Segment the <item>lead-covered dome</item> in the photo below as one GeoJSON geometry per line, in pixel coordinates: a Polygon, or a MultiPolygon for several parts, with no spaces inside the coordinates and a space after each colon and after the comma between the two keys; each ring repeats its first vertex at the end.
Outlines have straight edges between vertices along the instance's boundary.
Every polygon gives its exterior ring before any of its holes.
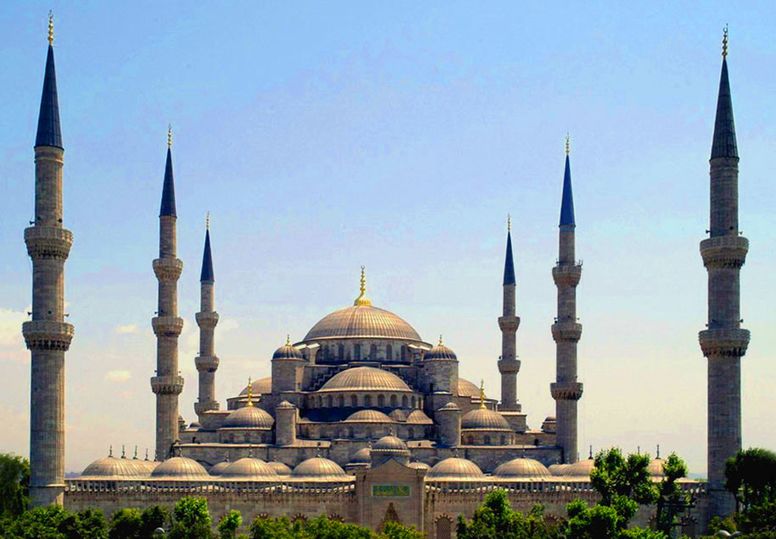
{"type": "Polygon", "coordinates": [[[394,420],[384,413],[380,411],[372,409],[367,409],[363,410],[360,410],[350,415],[345,421],[351,423],[394,423],[394,420]]]}
{"type": "Polygon", "coordinates": [[[277,478],[277,474],[273,468],[264,461],[260,459],[252,457],[245,457],[233,462],[222,471],[221,477],[228,478],[277,478]]]}
{"type": "Polygon", "coordinates": [[[274,423],[274,420],[271,415],[262,409],[250,404],[234,411],[229,414],[224,421],[222,428],[249,429],[253,428],[264,429],[271,429],[274,423]]]}
{"type": "Polygon", "coordinates": [[[159,478],[174,478],[178,479],[199,478],[209,475],[203,466],[195,460],[185,457],[177,456],[168,459],[158,465],[151,474],[152,477],[159,478]]]}
{"type": "Polygon", "coordinates": [[[423,359],[426,360],[457,360],[457,356],[453,350],[443,344],[441,336],[440,335],[440,339],[437,345],[436,345],[424,354],[423,359]]]}
{"type": "Polygon", "coordinates": [[[381,438],[374,444],[372,449],[375,451],[405,451],[408,449],[406,444],[402,440],[395,436],[388,435],[381,438]]]}
{"type": "Polygon", "coordinates": [[[494,472],[495,476],[503,478],[520,478],[543,477],[548,477],[552,475],[548,469],[540,462],[536,460],[527,458],[516,458],[498,466],[494,472]]]}
{"type": "Polygon", "coordinates": [[[278,476],[290,476],[292,471],[290,467],[283,463],[278,461],[270,461],[266,464],[273,469],[278,476]]]}
{"type": "Polygon", "coordinates": [[[480,398],[480,388],[476,385],[470,381],[462,378],[458,378],[457,387],[458,392],[458,396],[465,397],[473,397],[480,398]]]}
{"type": "Polygon", "coordinates": [[[82,472],[81,477],[98,477],[102,478],[107,477],[114,477],[135,478],[149,475],[150,473],[137,464],[143,462],[136,459],[117,458],[110,455],[109,456],[98,459],[88,465],[82,472]]]}
{"type": "Polygon", "coordinates": [[[392,312],[369,305],[354,305],[333,312],[327,315],[314,325],[306,335],[303,341],[350,338],[375,339],[391,339],[421,342],[420,336],[412,326],[400,317],[392,312]]]}
{"type": "Polygon", "coordinates": [[[334,461],[321,457],[314,457],[303,461],[294,468],[292,472],[292,477],[321,479],[330,478],[341,478],[347,476],[346,472],[334,461]]]}
{"type": "Polygon", "coordinates": [[[484,408],[479,408],[466,413],[462,418],[461,423],[462,429],[481,430],[502,430],[511,431],[509,424],[505,418],[498,412],[484,408]]]}
{"type": "Polygon", "coordinates": [[[338,373],[328,380],[317,392],[342,391],[372,391],[376,390],[385,391],[389,391],[412,392],[407,384],[396,375],[388,371],[372,367],[355,367],[344,370],[338,373]]]}
{"type": "MultiPolygon", "coordinates": [[[[272,377],[265,377],[256,380],[251,383],[252,389],[252,393],[254,397],[259,396],[257,395],[271,394],[272,390],[272,377]]],[[[248,388],[247,386],[240,392],[240,396],[248,396],[248,388]]]]}
{"type": "Polygon", "coordinates": [[[479,478],[483,476],[481,469],[473,462],[469,460],[457,457],[449,457],[435,464],[429,471],[426,477],[434,479],[464,479],[479,478]]]}

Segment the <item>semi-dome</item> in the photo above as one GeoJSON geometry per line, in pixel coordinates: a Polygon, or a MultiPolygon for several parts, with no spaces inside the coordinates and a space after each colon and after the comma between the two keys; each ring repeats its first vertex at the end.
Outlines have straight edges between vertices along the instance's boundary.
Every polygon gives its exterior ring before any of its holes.
{"type": "Polygon", "coordinates": [[[136,459],[118,458],[109,455],[109,456],[98,459],[88,465],[83,471],[81,477],[123,477],[130,478],[146,476],[151,472],[146,471],[142,466],[138,466],[142,461],[136,459]]]}
{"type": "Polygon", "coordinates": [[[275,470],[264,461],[258,458],[250,457],[245,457],[235,461],[225,468],[220,475],[225,478],[268,478],[277,477],[275,470]]]}
{"type": "Polygon", "coordinates": [[[271,429],[274,421],[271,415],[264,410],[250,404],[234,411],[229,414],[224,421],[223,428],[249,429],[253,428],[264,429],[271,429]]]}
{"type": "Polygon", "coordinates": [[[325,383],[317,392],[342,391],[388,391],[411,392],[411,390],[404,381],[396,375],[388,371],[378,368],[361,366],[347,369],[336,374],[325,383]]]}
{"type": "Polygon", "coordinates": [[[290,467],[285,464],[281,462],[275,461],[270,461],[266,464],[273,469],[278,476],[287,476],[291,475],[292,471],[290,467]]]}
{"type": "Polygon", "coordinates": [[[211,476],[218,476],[222,475],[225,469],[233,463],[229,461],[223,461],[216,464],[209,469],[208,472],[211,476]]]}
{"type": "Polygon", "coordinates": [[[483,430],[504,430],[511,431],[509,424],[505,418],[498,412],[484,408],[480,408],[467,412],[462,418],[461,423],[462,429],[483,430]]]}
{"type": "Polygon", "coordinates": [[[449,457],[439,462],[432,467],[427,475],[428,478],[437,479],[463,479],[478,478],[483,476],[481,469],[473,462],[466,459],[455,457],[449,457]]]}
{"type": "Polygon", "coordinates": [[[369,447],[365,447],[358,450],[351,458],[349,464],[371,464],[371,451],[369,447]]]}
{"type": "Polygon", "coordinates": [[[381,438],[374,444],[372,449],[378,451],[405,451],[408,449],[406,444],[402,440],[395,436],[388,435],[381,438]]]}
{"type": "Polygon", "coordinates": [[[350,415],[344,422],[374,423],[392,423],[395,421],[384,413],[380,411],[372,409],[366,409],[364,410],[360,410],[350,415]]]}
{"type": "Polygon", "coordinates": [[[480,398],[480,389],[477,385],[470,381],[462,378],[458,378],[457,387],[458,392],[458,396],[465,397],[473,397],[480,398]]]}
{"type": "Polygon", "coordinates": [[[390,339],[422,342],[420,336],[411,325],[392,312],[369,305],[360,304],[347,307],[333,312],[327,315],[314,325],[306,335],[304,341],[324,340],[349,338],[372,339],[390,339]]]}
{"type": "Polygon", "coordinates": [[[515,458],[498,466],[494,472],[494,476],[505,478],[514,478],[547,477],[551,476],[550,471],[540,462],[536,460],[528,458],[515,458]]]}
{"type": "Polygon", "coordinates": [[[197,478],[209,475],[204,467],[195,460],[185,457],[178,456],[167,459],[158,465],[151,474],[152,477],[161,478],[176,478],[180,479],[197,478]]]}
{"type": "MultiPolygon", "coordinates": [[[[253,396],[261,395],[266,394],[271,394],[272,388],[272,381],[271,377],[266,377],[255,380],[251,383],[253,396]]],[[[246,396],[248,393],[248,388],[247,386],[240,392],[240,396],[246,396]]]]}
{"type": "Polygon", "coordinates": [[[406,418],[406,423],[409,424],[426,425],[430,425],[434,422],[421,410],[416,409],[409,413],[406,418]]]}
{"type": "Polygon", "coordinates": [[[316,478],[343,477],[347,475],[345,471],[334,461],[321,457],[314,457],[303,461],[294,468],[292,472],[292,477],[305,478],[316,478]]]}

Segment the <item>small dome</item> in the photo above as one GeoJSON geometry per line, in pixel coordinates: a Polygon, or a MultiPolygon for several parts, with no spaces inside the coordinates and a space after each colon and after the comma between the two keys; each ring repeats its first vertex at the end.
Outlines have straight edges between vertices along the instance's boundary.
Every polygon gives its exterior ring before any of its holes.
{"type": "Polygon", "coordinates": [[[232,463],[223,470],[221,476],[225,478],[266,478],[277,477],[275,470],[264,461],[260,459],[251,457],[244,457],[232,463]]]}
{"type": "Polygon", "coordinates": [[[178,456],[167,459],[158,465],[151,474],[152,477],[160,477],[179,478],[183,479],[190,478],[198,478],[209,475],[203,466],[195,460],[186,457],[178,456]]]}
{"type": "Polygon", "coordinates": [[[652,460],[649,464],[647,470],[650,476],[655,477],[664,477],[665,475],[663,468],[665,461],[659,457],[652,460]]]}
{"type": "Polygon", "coordinates": [[[351,458],[349,464],[371,464],[371,451],[369,447],[365,447],[355,452],[351,458]]]}
{"type": "Polygon", "coordinates": [[[390,435],[380,438],[373,446],[373,450],[380,451],[407,451],[408,449],[406,444],[402,440],[397,437],[390,435]]]}
{"type": "Polygon", "coordinates": [[[322,457],[314,457],[303,461],[294,468],[291,475],[294,477],[305,478],[316,478],[343,477],[347,475],[343,469],[335,462],[322,457]]]}
{"type": "MultiPolygon", "coordinates": [[[[591,458],[579,461],[573,464],[563,465],[565,468],[559,471],[558,475],[573,477],[589,477],[594,467],[595,460],[591,458]]],[[[554,469],[552,473],[556,473],[554,469]]]]}
{"type": "MultiPolygon", "coordinates": [[[[251,383],[252,389],[252,393],[254,397],[258,395],[267,394],[271,394],[272,381],[271,377],[264,377],[256,380],[251,383]]],[[[240,392],[240,396],[247,396],[248,392],[248,388],[247,386],[240,392]]]]}
{"type": "Polygon", "coordinates": [[[552,475],[547,468],[540,462],[536,460],[527,458],[517,458],[502,464],[495,469],[494,475],[498,477],[507,478],[538,477],[548,477],[552,475]]]}
{"type": "Polygon", "coordinates": [[[410,462],[407,466],[414,469],[425,470],[429,470],[430,466],[422,462],[414,461],[416,462],[410,462]]]}
{"type": "Polygon", "coordinates": [[[157,461],[152,461],[147,459],[145,460],[137,460],[136,465],[140,468],[141,466],[144,471],[144,475],[150,475],[153,471],[160,463],[157,461]]]}
{"type": "Polygon", "coordinates": [[[273,360],[284,359],[303,359],[302,353],[295,347],[288,342],[277,349],[273,354],[272,358],[273,360]]]}
{"type": "Polygon", "coordinates": [[[484,408],[479,408],[466,413],[462,418],[461,424],[463,429],[492,430],[512,430],[507,421],[501,414],[495,411],[484,408]]]}
{"type": "Polygon", "coordinates": [[[274,423],[272,416],[264,410],[253,405],[249,405],[237,409],[229,414],[224,421],[223,428],[234,428],[249,429],[253,428],[264,429],[270,429],[274,423]]]}
{"type": "Polygon", "coordinates": [[[410,424],[425,425],[432,425],[433,421],[421,410],[416,409],[409,413],[406,419],[406,423],[410,424]]]}
{"type": "Polygon", "coordinates": [[[286,400],[284,400],[275,408],[278,409],[292,409],[296,408],[296,406],[286,400]]]}
{"type": "Polygon", "coordinates": [[[483,476],[481,469],[473,462],[466,459],[455,457],[450,457],[439,462],[432,467],[427,475],[428,478],[439,479],[463,479],[478,478],[483,476]]]}
{"type": "Polygon", "coordinates": [[[564,476],[566,471],[570,465],[566,464],[553,464],[548,467],[548,469],[553,476],[564,476]]]}
{"type": "Polygon", "coordinates": [[[472,382],[462,378],[458,378],[457,387],[458,392],[458,396],[465,397],[474,397],[479,399],[480,393],[480,388],[472,382]]]}
{"type": "Polygon", "coordinates": [[[390,391],[411,392],[411,390],[404,381],[396,375],[388,371],[382,369],[371,367],[356,367],[349,368],[336,374],[325,383],[318,392],[339,391],[390,391]]]}
{"type": "Polygon", "coordinates": [[[346,422],[378,423],[393,423],[394,421],[386,414],[377,410],[369,409],[364,410],[360,410],[350,415],[345,421],[346,422]]]}
{"type": "Polygon", "coordinates": [[[112,456],[108,456],[97,460],[88,465],[83,471],[81,477],[123,477],[130,478],[146,476],[151,473],[141,466],[137,465],[143,461],[135,459],[117,458],[112,456]]]}
{"type": "Polygon", "coordinates": [[[399,409],[394,409],[388,414],[390,418],[391,418],[395,421],[399,422],[403,422],[406,421],[407,417],[407,413],[403,410],[399,409]]]}
{"type": "MultiPolygon", "coordinates": [[[[457,357],[453,350],[443,344],[442,343],[441,336],[439,343],[426,352],[423,357],[424,360],[457,360],[457,357]]],[[[479,396],[479,390],[477,394],[479,396]]]]}
{"type": "Polygon", "coordinates": [[[437,410],[437,412],[448,412],[452,411],[456,412],[460,412],[461,410],[453,401],[449,402],[445,405],[437,410]]]}
{"type": "Polygon", "coordinates": [[[223,461],[216,464],[209,469],[208,472],[211,476],[218,476],[222,475],[224,470],[233,463],[229,461],[223,461]]]}
{"type": "Polygon", "coordinates": [[[290,476],[292,472],[290,467],[285,464],[281,462],[275,461],[271,461],[266,464],[271,467],[275,472],[279,476],[290,476]]]}

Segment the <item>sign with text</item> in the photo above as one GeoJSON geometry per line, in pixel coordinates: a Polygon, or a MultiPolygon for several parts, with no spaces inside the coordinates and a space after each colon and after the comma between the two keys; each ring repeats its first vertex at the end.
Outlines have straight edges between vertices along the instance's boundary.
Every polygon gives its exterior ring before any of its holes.
{"type": "Polygon", "coordinates": [[[381,485],[372,485],[372,497],[409,497],[411,492],[411,487],[408,485],[381,485]]]}

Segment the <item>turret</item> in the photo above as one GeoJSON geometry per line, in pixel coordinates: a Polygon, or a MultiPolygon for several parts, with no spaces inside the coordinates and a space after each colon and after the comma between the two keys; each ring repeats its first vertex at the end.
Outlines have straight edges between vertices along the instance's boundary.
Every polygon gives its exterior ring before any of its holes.
{"type": "Polygon", "coordinates": [[[159,219],[160,223],[159,257],[153,261],[153,268],[158,281],[158,300],[157,315],[152,320],[152,326],[157,339],[157,363],[156,376],[151,378],[151,387],[157,398],[156,415],[156,460],[163,460],[170,456],[173,444],[178,439],[179,427],[178,396],[183,388],[183,378],[179,375],[178,364],[178,339],[183,327],[183,320],[178,316],[177,295],[177,283],[183,268],[183,262],[176,257],[177,248],[176,225],[177,219],[171,149],[172,145],[172,132],[169,128],[167,154],[159,219]]]}
{"type": "Polygon", "coordinates": [[[429,391],[434,394],[452,396],[456,393],[458,380],[459,364],[457,357],[454,351],[443,344],[442,336],[440,336],[438,344],[426,352],[423,357],[423,366],[426,373],[429,384],[429,391]]]}
{"type": "Polygon", "coordinates": [[[516,332],[520,323],[520,318],[516,316],[516,284],[511,235],[511,216],[508,220],[508,227],[503,284],[503,307],[502,316],[497,320],[502,334],[502,352],[498,364],[499,371],[501,375],[501,400],[500,409],[506,411],[522,411],[517,399],[517,376],[521,363],[516,357],[516,332]]]}
{"type": "Polygon", "coordinates": [[[437,424],[437,437],[438,445],[442,447],[458,447],[461,443],[461,410],[454,402],[450,402],[435,412],[435,421],[437,424]]]}
{"type": "Polygon", "coordinates": [[[274,352],[271,363],[272,375],[272,393],[274,398],[281,399],[281,394],[291,392],[299,392],[301,388],[302,372],[305,361],[300,351],[291,344],[290,336],[287,336],[286,343],[274,352]]]}
{"type": "Polygon", "coordinates": [[[64,417],[65,353],[69,348],[75,328],[64,320],[64,268],[73,240],[72,233],[63,227],[63,166],[64,152],[60,126],[53,44],[53,17],[49,15],[49,41],[35,145],[35,211],[33,225],[25,229],[24,238],[32,264],[33,281],[32,292],[32,319],[24,323],[22,329],[26,344],[31,353],[30,476],[30,493],[32,504],[37,506],[63,503],[64,479],[65,421],[64,417]]]}
{"type": "Polygon", "coordinates": [[[275,444],[279,446],[293,446],[296,442],[297,408],[289,402],[284,400],[275,409],[276,416],[275,427],[275,444]]]}
{"type": "Polygon", "coordinates": [[[741,403],[740,370],[741,358],[746,352],[750,337],[749,331],[741,328],[740,299],[740,270],[745,261],[748,250],[748,240],[740,235],[738,219],[738,155],[727,62],[727,27],[723,39],[723,55],[710,162],[710,211],[709,238],[700,242],[700,252],[708,274],[708,328],[700,332],[699,339],[703,355],[708,359],[708,485],[712,515],[727,516],[735,510],[735,499],[725,489],[725,462],[741,449],[741,403]]]}
{"type": "Polygon", "coordinates": [[[194,361],[199,374],[199,391],[198,400],[195,404],[195,411],[198,417],[208,411],[214,411],[219,409],[219,404],[215,397],[215,373],[219,365],[219,359],[215,354],[214,331],[219,319],[219,315],[215,310],[215,282],[212,258],[209,219],[209,215],[206,221],[206,230],[201,273],[200,278],[200,297],[201,303],[200,312],[196,313],[196,320],[200,330],[200,343],[199,354],[194,361]]]}
{"type": "Polygon", "coordinates": [[[556,416],[557,426],[556,443],[562,450],[563,463],[575,463],[578,459],[577,401],[582,397],[583,385],[577,381],[577,344],[581,336],[582,326],[577,322],[576,303],[576,288],[580,280],[582,267],[575,259],[575,221],[570,166],[570,144],[567,136],[566,143],[566,154],[559,228],[559,254],[557,263],[552,272],[557,289],[557,316],[552,327],[552,334],[556,344],[556,382],[551,384],[551,394],[556,403],[556,416]]]}

